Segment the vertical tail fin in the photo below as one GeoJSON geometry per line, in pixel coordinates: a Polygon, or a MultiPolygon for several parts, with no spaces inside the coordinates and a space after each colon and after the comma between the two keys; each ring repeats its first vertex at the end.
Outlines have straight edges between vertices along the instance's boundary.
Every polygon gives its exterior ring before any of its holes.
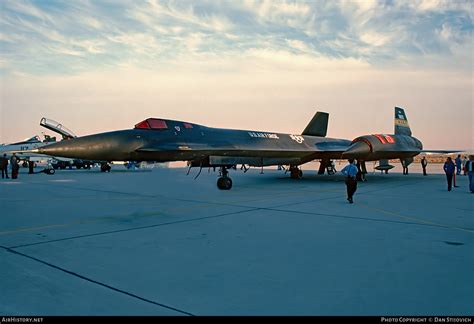
{"type": "Polygon", "coordinates": [[[303,132],[302,135],[306,135],[315,136],[325,137],[327,134],[328,122],[329,114],[324,112],[317,112],[311,121],[307,126],[303,132]]]}
{"type": "Polygon", "coordinates": [[[399,107],[395,107],[395,118],[394,122],[395,126],[394,134],[397,135],[404,135],[411,136],[412,134],[404,109],[399,107]]]}

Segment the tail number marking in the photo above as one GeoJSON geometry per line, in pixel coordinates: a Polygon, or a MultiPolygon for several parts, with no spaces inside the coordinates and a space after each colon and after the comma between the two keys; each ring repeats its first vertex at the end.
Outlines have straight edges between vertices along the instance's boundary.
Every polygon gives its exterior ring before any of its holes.
{"type": "Polygon", "coordinates": [[[294,141],[300,144],[302,144],[304,141],[304,137],[299,135],[290,135],[290,138],[294,141]]]}

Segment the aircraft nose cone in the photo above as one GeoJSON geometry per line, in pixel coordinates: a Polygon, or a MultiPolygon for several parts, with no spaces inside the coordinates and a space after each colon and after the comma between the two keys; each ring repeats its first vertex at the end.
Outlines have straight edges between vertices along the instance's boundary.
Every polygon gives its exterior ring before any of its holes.
{"type": "Polygon", "coordinates": [[[45,146],[39,148],[39,153],[54,156],[68,158],[88,160],[120,161],[130,159],[130,154],[142,145],[142,140],[137,138],[130,130],[120,131],[85,136],[63,141],[53,144],[45,146]]]}
{"type": "Polygon", "coordinates": [[[357,158],[365,156],[371,153],[370,148],[368,144],[364,142],[355,142],[342,154],[343,158],[357,158]]]}
{"type": "Polygon", "coordinates": [[[73,155],[78,153],[79,150],[80,152],[80,144],[79,146],[76,140],[69,140],[67,141],[61,142],[48,145],[38,148],[38,152],[42,154],[50,155],[51,156],[68,157],[72,153],[73,155]]]}
{"type": "Polygon", "coordinates": [[[101,160],[104,154],[110,153],[110,151],[117,151],[117,143],[111,136],[103,135],[91,135],[83,137],[71,139],[48,145],[39,148],[39,153],[60,157],[93,160],[101,160]]]}

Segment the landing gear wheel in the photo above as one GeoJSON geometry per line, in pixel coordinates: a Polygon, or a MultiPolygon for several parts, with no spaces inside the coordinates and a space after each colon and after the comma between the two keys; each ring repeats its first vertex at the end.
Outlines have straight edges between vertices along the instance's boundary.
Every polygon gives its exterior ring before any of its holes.
{"type": "Polygon", "coordinates": [[[303,176],[303,172],[297,167],[291,167],[290,172],[291,172],[290,175],[292,179],[301,179],[303,176]]]}
{"type": "Polygon", "coordinates": [[[231,178],[226,177],[222,177],[218,179],[217,184],[218,188],[221,190],[230,190],[232,187],[232,182],[231,178]]]}
{"type": "Polygon", "coordinates": [[[49,175],[54,175],[55,173],[55,169],[53,168],[49,168],[51,169],[45,169],[44,172],[45,173],[49,175]]]}
{"type": "Polygon", "coordinates": [[[106,163],[105,163],[101,165],[101,172],[110,172],[111,168],[111,166],[106,163]]]}
{"type": "Polygon", "coordinates": [[[220,176],[217,182],[217,185],[220,190],[230,190],[232,187],[232,181],[228,176],[229,173],[227,169],[231,167],[227,166],[221,166],[220,169],[220,176]]]}

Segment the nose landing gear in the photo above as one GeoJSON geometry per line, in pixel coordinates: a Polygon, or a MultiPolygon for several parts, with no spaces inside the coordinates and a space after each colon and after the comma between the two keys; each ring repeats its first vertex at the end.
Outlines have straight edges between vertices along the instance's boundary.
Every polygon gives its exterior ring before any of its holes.
{"type": "Polygon", "coordinates": [[[228,175],[227,167],[223,166],[221,167],[220,168],[220,176],[217,182],[217,187],[221,190],[230,190],[232,187],[232,180],[228,175]]]}

